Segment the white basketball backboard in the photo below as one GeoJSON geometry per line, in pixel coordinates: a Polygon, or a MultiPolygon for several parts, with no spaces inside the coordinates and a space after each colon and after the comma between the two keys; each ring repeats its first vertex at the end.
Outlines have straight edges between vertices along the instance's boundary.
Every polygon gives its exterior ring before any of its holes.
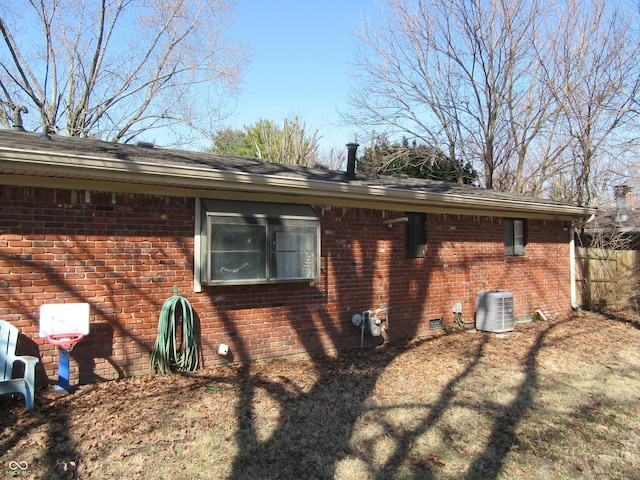
{"type": "Polygon", "coordinates": [[[43,338],[53,334],[80,333],[83,335],[88,335],[90,331],[90,305],[87,303],[71,303],[67,304],[45,304],[40,307],[40,325],[39,336],[43,338]]]}

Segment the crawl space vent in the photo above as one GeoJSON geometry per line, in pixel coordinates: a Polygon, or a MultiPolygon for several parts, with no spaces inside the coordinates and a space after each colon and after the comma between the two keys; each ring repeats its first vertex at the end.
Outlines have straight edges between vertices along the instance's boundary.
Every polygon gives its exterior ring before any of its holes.
{"type": "Polygon", "coordinates": [[[443,329],[443,323],[442,318],[437,318],[433,319],[429,319],[429,330],[439,330],[443,329]]]}

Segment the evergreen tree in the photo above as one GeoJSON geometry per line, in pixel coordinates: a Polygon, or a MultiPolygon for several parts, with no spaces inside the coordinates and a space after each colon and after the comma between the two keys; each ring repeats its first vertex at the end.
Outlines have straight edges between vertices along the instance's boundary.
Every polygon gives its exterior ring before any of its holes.
{"type": "Polygon", "coordinates": [[[391,143],[383,136],[375,136],[370,146],[365,148],[363,154],[358,163],[358,171],[365,173],[372,173],[382,175],[405,175],[412,178],[432,179],[463,184],[477,184],[477,173],[468,162],[464,164],[452,160],[441,151],[425,145],[420,145],[415,141],[410,142],[404,137],[401,142],[391,143]]]}

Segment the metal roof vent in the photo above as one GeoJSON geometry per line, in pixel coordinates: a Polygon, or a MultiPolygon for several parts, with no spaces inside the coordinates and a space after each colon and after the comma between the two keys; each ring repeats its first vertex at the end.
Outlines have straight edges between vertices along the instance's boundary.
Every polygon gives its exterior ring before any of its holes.
{"type": "Polygon", "coordinates": [[[347,166],[345,174],[348,179],[355,179],[356,161],[356,155],[357,149],[360,144],[354,142],[346,144],[348,151],[347,166]]]}

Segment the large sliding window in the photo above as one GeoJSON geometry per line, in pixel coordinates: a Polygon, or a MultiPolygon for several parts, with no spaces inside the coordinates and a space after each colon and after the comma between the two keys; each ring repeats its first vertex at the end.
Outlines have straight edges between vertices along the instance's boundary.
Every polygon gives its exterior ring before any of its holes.
{"type": "Polygon", "coordinates": [[[213,285],[281,282],[286,281],[316,281],[319,273],[320,242],[319,221],[310,206],[203,200],[201,226],[202,230],[201,243],[202,283],[213,285]]]}

